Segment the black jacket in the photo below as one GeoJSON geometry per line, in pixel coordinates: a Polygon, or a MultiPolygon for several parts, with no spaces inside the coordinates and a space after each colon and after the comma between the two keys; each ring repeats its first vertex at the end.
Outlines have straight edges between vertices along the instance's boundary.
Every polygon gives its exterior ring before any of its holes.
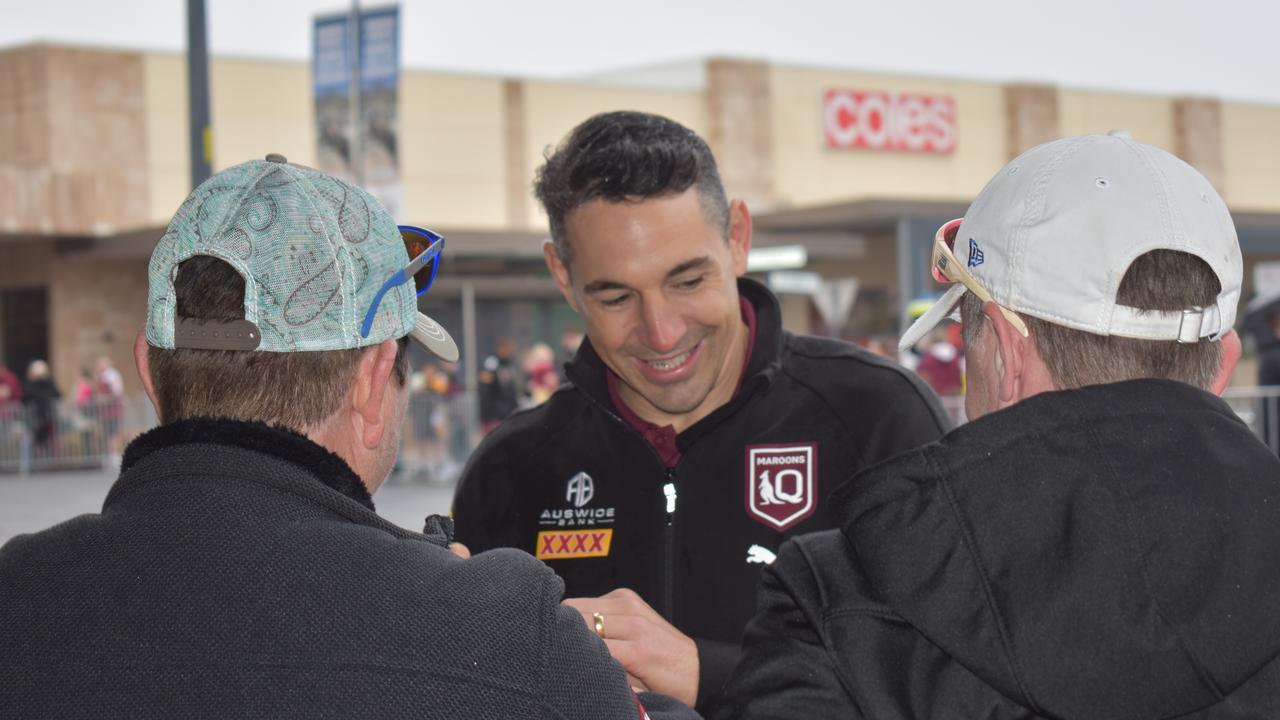
{"type": "Polygon", "coordinates": [[[942,440],[863,473],[836,493],[842,528],[789,542],[764,578],[760,613],[747,628],[744,659],[727,688],[722,718],[1029,719],[1181,718],[1191,720],[1280,717],[1280,463],[1220,399],[1179,382],[1144,380],[1040,395],[960,428],[942,440]]]}
{"type": "Polygon", "coordinates": [[[445,534],[422,535],[399,528],[376,515],[364,486],[342,460],[297,434],[257,424],[207,420],[176,423],[152,431],[131,444],[101,514],[81,516],[39,533],[12,538],[0,553],[0,717],[240,718],[253,717],[501,718],[638,718],[637,706],[622,671],[576,613],[559,607],[562,585],[553,574],[520,552],[501,551],[462,561],[447,551],[445,534]]]}
{"type": "Polygon", "coordinates": [[[649,442],[617,415],[608,396],[605,366],[586,340],[568,369],[572,382],[540,407],[516,414],[485,439],[466,468],[453,505],[459,540],[476,550],[512,546],[540,556],[565,580],[568,596],[596,596],[621,587],[631,588],[682,631],[698,641],[700,662],[699,707],[719,688],[737,658],[742,629],[753,612],[760,569],[787,536],[834,526],[825,497],[857,470],[941,436],[946,422],[935,397],[916,376],[851,344],[782,332],[777,301],[761,284],[742,279],[738,287],[756,311],[756,333],[744,383],[735,398],[677,436],[683,459],[669,472],[649,442]]]}

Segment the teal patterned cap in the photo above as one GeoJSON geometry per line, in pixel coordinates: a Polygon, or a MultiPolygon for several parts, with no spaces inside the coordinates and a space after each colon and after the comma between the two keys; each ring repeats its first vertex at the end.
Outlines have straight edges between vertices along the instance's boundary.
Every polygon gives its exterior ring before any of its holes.
{"type": "Polygon", "coordinates": [[[180,263],[196,255],[213,256],[230,264],[245,278],[244,323],[210,323],[208,334],[236,329],[241,348],[272,352],[330,351],[366,346],[411,335],[445,360],[457,359],[457,348],[442,328],[418,311],[412,282],[391,289],[381,301],[368,336],[361,337],[361,323],[383,282],[410,262],[400,232],[388,211],[364,190],[313,169],[287,163],[284,157],[275,154],[221,171],[197,187],[182,204],[152,254],[149,267],[149,300],[146,330],[147,343],[160,348],[197,347],[175,338],[197,326],[176,317],[173,284],[180,263]]]}

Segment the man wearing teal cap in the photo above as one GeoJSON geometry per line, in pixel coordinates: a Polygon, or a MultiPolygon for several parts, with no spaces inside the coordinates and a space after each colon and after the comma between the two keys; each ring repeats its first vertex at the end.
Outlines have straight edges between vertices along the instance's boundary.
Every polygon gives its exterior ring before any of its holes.
{"type": "MultiPolygon", "coordinates": [[[[196,188],[179,210],[151,257],[148,320],[135,345],[139,374],[163,424],[132,442],[100,514],[84,515],[40,533],[13,538],[0,554],[0,717],[178,717],[643,717],[623,671],[572,610],[558,606],[563,587],[551,571],[522,553],[505,550],[466,560],[449,551],[451,523],[433,516],[422,534],[397,527],[376,515],[371,497],[393,466],[407,403],[407,342],[410,336],[446,361],[458,358],[449,334],[417,310],[416,296],[428,288],[438,268],[443,239],[426,229],[395,225],[387,211],[361,189],[274,155],[225,170],[196,188]]],[[[660,696],[645,695],[645,704],[689,713],[660,696]]]]}

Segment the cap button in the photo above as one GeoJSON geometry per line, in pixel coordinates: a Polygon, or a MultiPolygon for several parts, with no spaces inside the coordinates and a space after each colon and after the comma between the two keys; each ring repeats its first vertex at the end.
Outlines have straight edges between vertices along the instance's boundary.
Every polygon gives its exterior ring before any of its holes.
{"type": "Polygon", "coordinates": [[[284,155],[277,153],[271,153],[266,155],[265,159],[267,162],[278,163],[284,164],[288,162],[286,157],[284,155]]]}
{"type": "Polygon", "coordinates": [[[1131,140],[1132,138],[1130,131],[1126,129],[1113,129],[1107,133],[1108,136],[1131,140]]]}

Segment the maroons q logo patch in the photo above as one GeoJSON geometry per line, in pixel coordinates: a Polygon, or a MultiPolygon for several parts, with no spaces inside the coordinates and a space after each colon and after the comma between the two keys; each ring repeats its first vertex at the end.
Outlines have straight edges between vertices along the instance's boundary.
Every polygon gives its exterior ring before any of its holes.
{"type": "Polygon", "coordinates": [[[816,482],[817,466],[816,443],[798,443],[783,445],[752,445],[747,447],[746,470],[746,510],[752,518],[778,530],[785,530],[811,515],[816,507],[816,482]]]}

